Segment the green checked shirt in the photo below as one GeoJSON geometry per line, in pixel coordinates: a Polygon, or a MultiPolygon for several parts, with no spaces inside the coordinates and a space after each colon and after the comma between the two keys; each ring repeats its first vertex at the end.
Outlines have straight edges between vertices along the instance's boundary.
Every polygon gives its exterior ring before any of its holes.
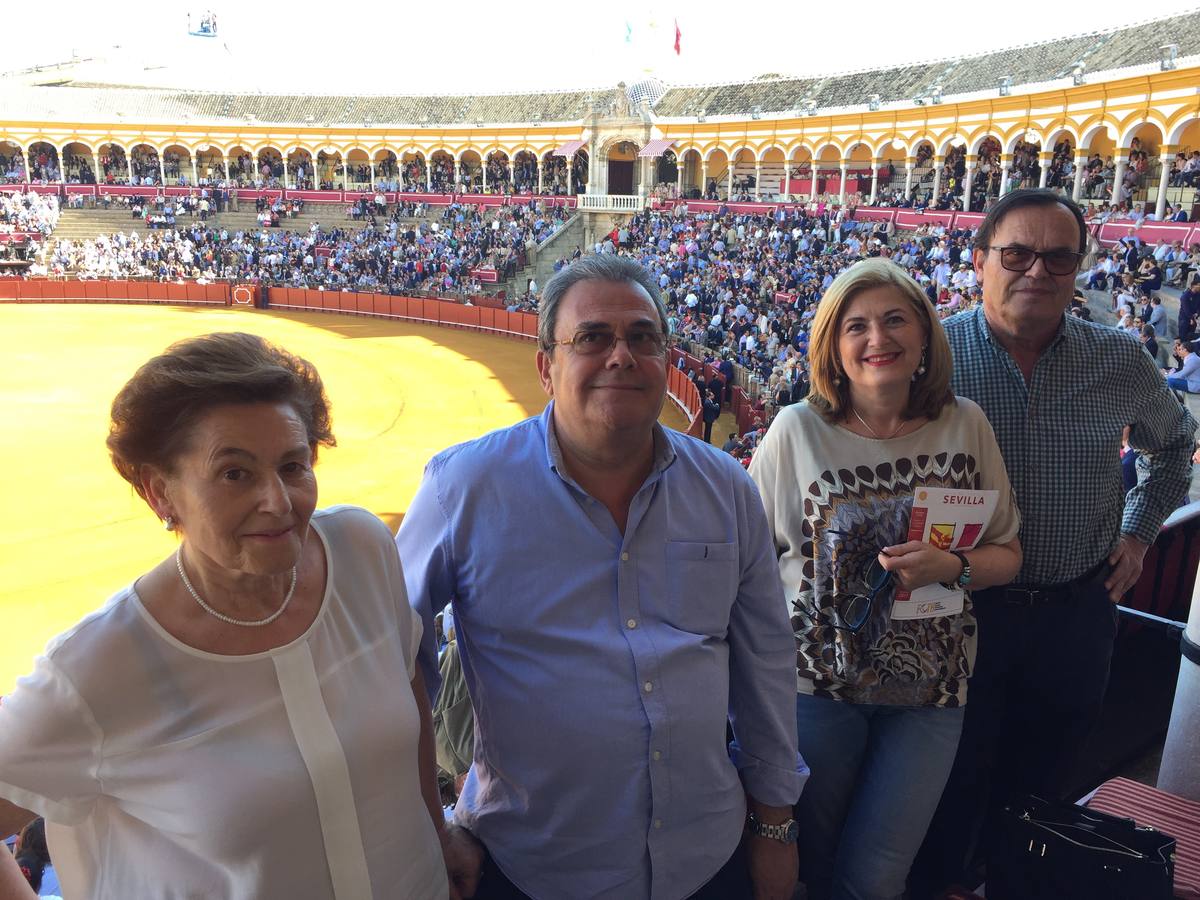
{"type": "Polygon", "coordinates": [[[1152,544],[1164,520],[1187,495],[1196,422],[1171,393],[1156,365],[1136,340],[1118,330],[1064,315],[1061,329],[1037,362],[1028,386],[1015,361],[992,336],[981,307],[946,319],[944,325],[954,357],[953,391],[980,404],[994,429],[1021,512],[1020,539],[1025,557],[1017,583],[1052,584],[1072,580],[1092,568],[1115,547],[1121,532],[1152,544]],[[1142,452],[1138,485],[1125,495],[1120,464],[1121,435],[1124,425],[1132,425],[1130,444],[1142,452]]]}

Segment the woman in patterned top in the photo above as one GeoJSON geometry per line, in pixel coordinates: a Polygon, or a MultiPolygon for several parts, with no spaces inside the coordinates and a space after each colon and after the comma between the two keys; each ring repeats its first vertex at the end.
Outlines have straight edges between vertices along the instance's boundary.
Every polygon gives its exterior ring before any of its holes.
{"type": "Polygon", "coordinates": [[[814,318],[810,354],[812,390],[805,402],[781,411],[754,457],[749,471],[760,489],[774,536],[797,644],[800,750],[813,771],[798,804],[801,870],[811,898],[895,898],[903,894],[907,873],[946,783],[958,744],[976,640],[968,589],[1007,583],[1019,569],[1018,516],[1004,464],[991,428],[979,407],[950,393],[951,355],[941,324],[920,286],[890,261],[875,258],[853,266],[832,282],[814,318]],[[997,491],[996,507],[975,548],[961,554],[907,539],[914,492],[921,487],[997,491]],[[965,591],[961,603],[927,617],[893,617],[895,592],[939,583],[965,591]]]}

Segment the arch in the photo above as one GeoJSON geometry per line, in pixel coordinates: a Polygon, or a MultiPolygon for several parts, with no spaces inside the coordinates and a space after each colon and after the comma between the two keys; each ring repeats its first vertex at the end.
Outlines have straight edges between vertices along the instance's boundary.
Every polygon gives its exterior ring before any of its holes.
{"type": "Polygon", "coordinates": [[[98,181],[103,184],[116,185],[127,185],[129,181],[129,172],[128,153],[125,147],[121,144],[111,140],[102,140],[97,145],[96,149],[97,173],[98,181]]]}
{"type": "Polygon", "coordinates": [[[371,162],[374,173],[376,187],[391,191],[399,189],[400,171],[400,160],[395,151],[383,145],[377,145],[371,156],[371,162]]]}
{"type": "Polygon", "coordinates": [[[57,182],[61,180],[62,176],[59,151],[51,142],[44,140],[35,140],[30,143],[26,152],[28,170],[28,176],[31,182],[57,182]]]}
{"type": "Polygon", "coordinates": [[[872,147],[872,153],[874,158],[879,159],[884,157],[884,150],[890,146],[897,148],[899,154],[902,154],[901,158],[907,157],[910,146],[910,140],[894,133],[890,136],[882,138],[872,147]]]}
{"type": "MultiPolygon", "coordinates": [[[[431,151],[427,159],[427,164],[429,168],[430,186],[433,191],[444,193],[452,192],[456,189],[455,178],[455,157],[447,149],[439,148],[431,151]]],[[[406,190],[408,184],[406,179],[406,190]]]]}
{"type": "Polygon", "coordinates": [[[346,190],[362,190],[371,187],[373,182],[371,160],[366,150],[356,144],[353,149],[349,149],[344,156],[344,186],[346,190]]]}
{"type": "Polygon", "coordinates": [[[862,140],[855,140],[844,148],[842,152],[842,159],[850,161],[852,163],[865,163],[869,164],[874,157],[872,147],[862,140]]]}
{"type": "Polygon", "coordinates": [[[514,193],[526,194],[538,192],[538,158],[535,152],[528,148],[524,148],[516,151],[510,158],[510,169],[512,173],[512,185],[514,193]]]}
{"type": "Polygon", "coordinates": [[[93,150],[87,143],[80,141],[68,141],[63,146],[62,155],[64,179],[67,183],[78,184],[96,184],[96,177],[95,157],[93,150]]]}
{"type": "Polygon", "coordinates": [[[1189,112],[1178,118],[1166,133],[1168,138],[1164,142],[1172,146],[1186,146],[1192,150],[1200,149],[1196,144],[1200,139],[1200,132],[1194,138],[1191,133],[1197,130],[1197,126],[1200,122],[1200,115],[1193,112],[1189,112]]]}
{"type": "Polygon", "coordinates": [[[702,188],[702,196],[712,199],[719,199],[727,196],[730,158],[726,150],[718,146],[712,149],[705,159],[706,167],[702,172],[707,174],[707,179],[702,188]]]}
{"type": "Polygon", "coordinates": [[[497,147],[485,154],[486,189],[490,193],[506,193],[510,191],[512,186],[511,169],[511,159],[506,151],[497,147]]]}
{"type": "Polygon", "coordinates": [[[286,164],[289,184],[292,188],[304,190],[312,190],[316,187],[315,174],[315,165],[312,152],[306,147],[298,145],[294,145],[286,150],[286,164]]]}
{"type": "Polygon", "coordinates": [[[700,182],[701,164],[702,156],[700,150],[694,146],[689,146],[677,151],[677,163],[682,172],[681,192],[684,198],[695,199],[700,197],[702,189],[700,182]]]}
{"type": "Polygon", "coordinates": [[[201,184],[212,184],[221,182],[225,179],[224,154],[220,147],[214,144],[202,144],[197,147],[195,156],[196,160],[197,175],[201,184]]]}
{"type": "Polygon", "coordinates": [[[339,149],[329,146],[323,149],[318,150],[315,160],[315,188],[319,190],[344,190],[346,186],[346,176],[343,153],[339,149]]]}
{"type": "Polygon", "coordinates": [[[458,157],[459,183],[464,186],[468,192],[472,192],[482,190],[482,176],[483,158],[478,150],[468,148],[462,150],[458,157]]]}
{"type": "Polygon", "coordinates": [[[22,146],[15,140],[0,139],[0,183],[23,183],[26,179],[26,163],[25,156],[22,146]]]}
{"type": "Polygon", "coordinates": [[[1170,131],[1154,110],[1140,110],[1131,116],[1129,122],[1119,133],[1118,146],[1123,149],[1129,149],[1132,141],[1136,136],[1145,143],[1147,128],[1154,128],[1157,133],[1156,138],[1161,144],[1163,136],[1170,131]]]}
{"type": "Polygon", "coordinates": [[[657,189],[664,188],[668,194],[673,194],[676,188],[678,177],[680,173],[678,157],[673,149],[666,149],[662,155],[652,161],[654,175],[652,179],[652,186],[657,189]]]}
{"type": "Polygon", "coordinates": [[[141,141],[132,145],[129,150],[129,163],[132,170],[132,184],[147,186],[157,186],[162,185],[162,175],[160,165],[160,156],[157,148],[145,141],[141,141]]]}
{"type": "Polygon", "coordinates": [[[814,160],[824,163],[835,160],[840,161],[842,152],[840,147],[830,138],[825,138],[814,145],[811,155],[814,160]],[[831,150],[833,151],[833,156],[827,153],[831,150]]]}
{"type": "Polygon", "coordinates": [[[1116,129],[1100,114],[1084,122],[1079,131],[1080,136],[1077,146],[1087,149],[1102,131],[1111,141],[1116,141],[1118,136],[1116,129]]]}
{"type": "Polygon", "coordinates": [[[250,150],[245,144],[238,143],[230,146],[227,150],[225,159],[228,161],[230,178],[238,187],[247,187],[253,185],[255,177],[255,169],[254,158],[250,150]]]}
{"type": "Polygon", "coordinates": [[[170,143],[162,149],[162,157],[166,178],[168,184],[189,185],[193,183],[192,156],[190,149],[178,143],[170,143]]]}

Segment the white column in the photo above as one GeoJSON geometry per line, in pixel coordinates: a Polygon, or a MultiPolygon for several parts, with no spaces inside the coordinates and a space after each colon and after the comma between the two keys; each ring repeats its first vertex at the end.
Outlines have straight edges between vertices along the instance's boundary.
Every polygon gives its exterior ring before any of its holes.
{"type": "Polygon", "coordinates": [[[487,158],[481,157],[481,193],[487,193],[487,174],[488,162],[487,158]]]}
{"type": "MultiPolygon", "coordinates": [[[[1200,667],[1185,656],[1179,663],[1179,679],[1175,685],[1175,703],[1171,711],[1171,723],[1167,728],[1167,738],[1163,746],[1162,762],[1158,770],[1158,789],[1191,800],[1200,800],[1200,753],[1195,752],[1200,743],[1200,667]]],[[[1192,604],[1183,638],[1193,644],[1200,644],[1200,581],[1197,577],[1195,588],[1192,592],[1192,604]]]]}
{"type": "Polygon", "coordinates": [[[732,195],[734,182],[735,166],[735,160],[731,157],[729,160],[727,170],[728,183],[727,192],[727,200],[732,202],[732,195]]]}
{"type": "Polygon", "coordinates": [[[912,184],[914,171],[916,160],[912,157],[906,157],[905,164],[905,169],[906,173],[905,178],[904,196],[906,200],[911,199],[912,191],[912,184]]]}
{"type": "MultiPolygon", "coordinates": [[[[539,156],[537,160],[537,193],[541,195],[544,191],[544,159],[539,156]]],[[[566,190],[569,194],[569,183],[566,190]]]]}
{"type": "Polygon", "coordinates": [[[701,197],[706,196],[707,186],[707,180],[708,166],[707,159],[703,159],[701,162],[701,197]]]}
{"type": "Polygon", "coordinates": [[[1040,152],[1038,156],[1039,174],[1039,188],[1047,188],[1050,167],[1053,160],[1053,154],[1042,153],[1040,152]]]}
{"type": "Polygon", "coordinates": [[[934,157],[934,175],[932,197],[931,204],[936,204],[939,198],[941,182],[942,171],[944,167],[944,157],[939,155],[934,157]]]}
{"type": "Polygon", "coordinates": [[[965,159],[965,172],[963,184],[962,206],[963,212],[969,212],[971,199],[973,177],[975,169],[977,165],[977,158],[969,155],[965,159]]]}
{"type": "Polygon", "coordinates": [[[373,160],[369,160],[370,174],[370,186],[373,191],[375,187],[376,178],[374,162],[373,160]]]}
{"type": "Polygon", "coordinates": [[[460,162],[458,158],[453,159],[454,174],[452,192],[456,192],[460,183],[460,176],[461,172],[460,167],[460,162]]]}
{"type": "MultiPolygon", "coordinates": [[[[432,192],[432,183],[431,179],[432,167],[431,160],[427,158],[422,158],[424,162],[426,186],[426,192],[432,192]]],[[[401,180],[401,187],[402,185],[402,178],[401,180]]]]}
{"type": "Polygon", "coordinates": [[[871,162],[872,169],[871,174],[871,186],[869,203],[873,204],[876,202],[878,194],[878,171],[882,160],[873,158],[871,162]]]}
{"type": "Polygon", "coordinates": [[[1080,201],[1082,193],[1083,177],[1085,166],[1088,160],[1088,154],[1079,155],[1078,152],[1074,157],[1074,164],[1075,166],[1073,178],[1072,198],[1076,201],[1080,201]]]}
{"type": "Polygon", "coordinates": [[[162,151],[157,151],[157,155],[160,172],[160,184],[165,187],[167,182],[165,174],[165,168],[164,155],[162,151]]]}
{"type": "Polygon", "coordinates": [[[1166,210],[1166,196],[1169,183],[1170,167],[1174,154],[1174,148],[1163,144],[1160,148],[1161,171],[1155,210],[1157,218],[1162,221],[1166,210]]]}
{"type": "Polygon", "coordinates": [[[195,153],[190,154],[190,159],[193,177],[193,186],[198,186],[198,173],[197,158],[195,153]]]}
{"type": "Polygon", "coordinates": [[[228,189],[229,177],[229,168],[227,155],[222,151],[222,163],[224,171],[224,177],[225,185],[228,189]]]}
{"type": "Polygon", "coordinates": [[[128,184],[133,185],[134,181],[133,177],[132,160],[132,149],[124,151],[126,156],[128,179],[128,184]]]}
{"type": "Polygon", "coordinates": [[[756,160],[755,167],[755,186],[754,197],[756,201],[760,199],[761,195],[760,191],[761,189],[761,162],[756,160]]]}
{"type": "Polygon", "coordinates": [[[1114,204],[1120,202],[1123,198],[1123,183],[1128,161],[1127,157],[1119,154],[1116,159],[1116,166],[1114,174],[1112,193],[1112,201],[1114,204]]]}
{"type": "Polygon", "coordinates": [[[1004,196],[1008,190],[1010,175],[1010,171],[1012,164],[1012,156],[1009,154],[1001,154],[1000,160],[1001,172],[1001,178],[999,187],[998,196],[1004,196]]]}
{"type": "Polygon", "coordinates": [[[846,185],[849,162],[848,160],[842,159],[840,165],[839,205],[845,206],[846,201],[846,185]]]}
{"type": "Polygon", "coordinates": [[[684,161],[677,156],[676,155],[677,169],[676,197],[678,198],[682,196],[682,191],[684,168],[684,161]]]}
{"type": "Polygon", "coordinates": [[[283,185],[285,190],[290,189],[290,182],[289,163],[286,155],[283,159],[283,185]]]}

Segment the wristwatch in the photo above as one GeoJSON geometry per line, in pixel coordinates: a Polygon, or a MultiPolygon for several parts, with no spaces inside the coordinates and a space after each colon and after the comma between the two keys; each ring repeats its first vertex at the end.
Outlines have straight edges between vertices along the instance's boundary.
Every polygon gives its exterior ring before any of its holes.
{"type": "Polygon", "coordinates": [[[798,825],[793,818],[777,824],[770,824],[760,821],[754,812],[749,812],[747,818],[747,829],[754,835],[778,841],[787,844],[797,843],[798,835],[798,825]]]}
{"type": "Polygon", "coordinates": [[[971,565],[964,553],[957,551],[949,551],[961,561],[962,569],[955,583],[958,588],[967,588],[970,583],[972,575],[971,565]]]}

